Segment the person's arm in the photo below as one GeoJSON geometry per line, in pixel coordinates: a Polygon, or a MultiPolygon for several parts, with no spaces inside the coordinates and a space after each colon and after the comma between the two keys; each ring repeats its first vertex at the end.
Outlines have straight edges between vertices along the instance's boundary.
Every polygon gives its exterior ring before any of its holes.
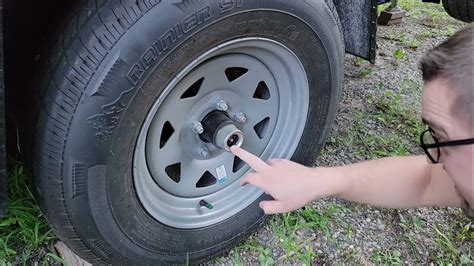
{"type": "Polygon", "coordinates": [[[396,208],[405,208],[427,206],[460,206],[460,199],[455,190],[454,184],[453,180],[449,177],[440,164],[430,164],[424,156],[414,156],[412,157],[399,157],[385,158],[336,168],[335,171],[339,172],[340,178],[346,177],[347,181],[340,192],[334,195],[345,199],[383,207],[396,208]]]}
{"type": "Polygon", "coordinates": [[[242,179],[241,183],[254,185],[261,188],[276,200],[262,202],[260,206],[267,214],[287,212],[301,207],[315,199],[330,196],[335,196],[354,201],[383,207],[398,208],[404,208],[424,206],[460,206],[460,199],[455,190],[453,181],[442,168],[442,166],[429,164],[424,156],[410,157],[398,157],[375,160],[346,166],[329,168],[309,168],[287,160],[271,160],[266,163],[257,157],[237,147],[233,147],[232,152],[252,167],[256,172],[250,173],[242,179]]]}

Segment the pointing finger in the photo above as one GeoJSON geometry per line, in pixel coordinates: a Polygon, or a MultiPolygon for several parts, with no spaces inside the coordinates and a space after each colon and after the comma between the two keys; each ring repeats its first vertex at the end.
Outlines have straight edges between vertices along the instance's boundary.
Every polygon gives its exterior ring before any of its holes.
{"type": "Polygon", "coordinates": [[[268,165],[262,160],[258,157],[248,152],[247,151],[236,146],[232,146],[231,148],[231,152],[245,162],[253,169],[257,172],[261,172],[268,168],[268,165]]]}

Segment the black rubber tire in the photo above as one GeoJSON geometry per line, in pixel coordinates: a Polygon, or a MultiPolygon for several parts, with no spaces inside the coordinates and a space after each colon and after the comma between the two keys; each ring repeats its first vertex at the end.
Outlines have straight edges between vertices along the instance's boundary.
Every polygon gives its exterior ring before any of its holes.
{"type": "Polygon", "coordinates": [[[299,57],[309,77],[310,91],[310,106],[307,124],[293,160],[309,165],[314,163],[330,131],[340,97],[344,50],[340,25],[332,1],[216,0],[189,1],[129,0],[89,1],[80,8],[59,40],[49,64],[44,67],[48,72],[43,78],[43,88],[35,141],[35,159],[34,163],[35,185],[45,214],[59,238],[84,259],[93,263],[148,264],[169,264],[204,261],[221,253],[246,238],[265,221],[265,216],[258,206],[258,202],[269,196],[263,196],[240,213],[216,225],[194,230],[185,230],[168,227],[153,219],[142,207],[134,191],[131,166],[134,147],[142,123],[150,107],[173,76],[201,53],[223,41],[246,36],[260,36],[276,40],[286,45],[299,57]],[[154,44],[160,35],[167,48],[157,54],[154,44]],[[169,38],[164,38],[182,25],[187,22],[187,30],[169,38]]]}
{"type": "Polygon", "coordinates": [[[474,21],[474,0],[443,0],[443,5],[447,13],[452,17],[458,20],[465,22],[470,23],[474,21]]]}

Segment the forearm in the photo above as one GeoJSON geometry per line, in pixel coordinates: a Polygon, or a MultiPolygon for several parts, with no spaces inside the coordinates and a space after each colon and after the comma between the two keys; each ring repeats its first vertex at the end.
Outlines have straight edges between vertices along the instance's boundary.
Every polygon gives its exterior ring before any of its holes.
{"type": "Polygon", "coordinates": [[[423,156],[416,157],[397,157],[380,159],[331,169],[334,180],[334,190],[332,195],[349,200],[383,207],[398,208],[406,208],[424,206],[459,206],[460,202],[458,197],[454,189],[454,184],[441,168],[443,166],[429,164],[423,156]]]}

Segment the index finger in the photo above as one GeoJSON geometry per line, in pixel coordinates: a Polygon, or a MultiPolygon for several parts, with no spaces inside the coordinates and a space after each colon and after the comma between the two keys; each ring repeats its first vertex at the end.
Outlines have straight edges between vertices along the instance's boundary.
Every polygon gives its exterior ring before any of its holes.
{"type": "Polygon", "coordinates": [[[261,172],[265,170],[268,166],[265,162],[258,157],[247,151],[236,146],[232,146],[231,148],[231,152],[245,162],[253,169],[257,172],[261,172]]]}

